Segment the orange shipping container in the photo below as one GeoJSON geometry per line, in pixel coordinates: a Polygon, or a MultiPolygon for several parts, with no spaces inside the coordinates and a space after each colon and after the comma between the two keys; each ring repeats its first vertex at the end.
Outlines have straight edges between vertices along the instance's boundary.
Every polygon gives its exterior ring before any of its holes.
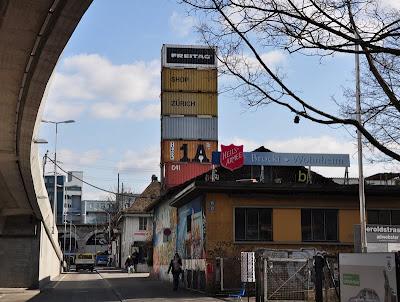
{"type": "Polygon", "coordinates": [[[206,92],[217,93],[217,69],[178,69],[162,68],[161,80],[162,84],[162,91],[177,92],[206,92]]]}
{"type": "Polygon", "coordinates": [[[164,166],[165,173],[165,177],[164,181],[166,188],[168,188],[179,185],[191,179],[208,171],[212,169],[212,164],[186,163],[166,163],[164,166]]]}
{"type": "Polygon", "coordinates": [[[163,92],[161,97],[161,101],[162,115],[206,115],[217,116],[218,112],[217,95],[216,93],[193,93],[171,92],[163,92]]]}
{"type": "Polygon", "coordinates": [[[217,141],[197,141],[163,140],[162,143],[162,147],[161,152],[162,156],[162,160],[164,163],[169,162],[193,162],[208,163],[212,161],[212,152],[218,150],[218,145],[217,141]]]}

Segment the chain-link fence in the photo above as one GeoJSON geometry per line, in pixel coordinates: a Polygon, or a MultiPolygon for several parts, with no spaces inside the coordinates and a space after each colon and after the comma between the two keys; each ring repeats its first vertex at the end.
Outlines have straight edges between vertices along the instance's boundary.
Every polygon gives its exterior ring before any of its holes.
{"type": "Polygon", "coordinates": [[[279,300],[304,301],[308,300],[308,296],[311,288],[313,287],[311,278],[312,274],[313,264],[311,259],[272,258],[268,258],[264,260],[264,301],[279,300]]]}
{"type": "Polygon", "coordinates": [[[339,296],[338,261],[336,256],[328,256],[317,253],[315,250],[262,250],[256,251],[255,269],[256,277],[256,283],[244,284],[241,283],[241,260],[239,257],[223,258],[216,258],[215,283],[217,292],[225,293],[245,287],[250,295],[255,296],[257,302],[272,301],[316,301],[316,295],[318,291],[324,302],[339,302],[339,296]],[[320,263],[320,271],[316,272],[316,263],[320,263]],[[320,257],[319,261],[315,261],[316,257],[320,257]]]}

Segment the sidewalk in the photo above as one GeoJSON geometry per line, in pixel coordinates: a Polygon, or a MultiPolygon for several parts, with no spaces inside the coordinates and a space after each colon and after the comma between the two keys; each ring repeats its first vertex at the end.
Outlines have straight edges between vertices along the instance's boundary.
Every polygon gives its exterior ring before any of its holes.
{"type": "Polygon", "coordinates": [[[38,295],[41,292],[38,290],[30,290],[26,288],[0,288],[0,301],[3,302],[18,302],[27,301],[38,295]]]}
{"type": "MultiPolygon", "coordinates": [[[[150,279],[148,273],[137,273],[129,274],[120,270],[112,269],[99,269],[98,272],[103,279],[110,285],[122,301],[175,301],[184,302],[188,301],[209,302],[220,302],[224,300],[213,297],[209,297],[203,294],[181,288],[177,291],[172,291],[172,285],[166,282],[150,279]]],[[[230,298],[224,301],[232,301],[230,298]]]]}

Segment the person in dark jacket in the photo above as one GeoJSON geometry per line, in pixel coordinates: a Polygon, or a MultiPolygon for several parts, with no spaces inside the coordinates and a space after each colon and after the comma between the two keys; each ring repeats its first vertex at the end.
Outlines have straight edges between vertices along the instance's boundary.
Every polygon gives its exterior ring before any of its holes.
{"type": "Polygon", "coordinates": [[[133,262],[131,256],[129,255],[126,260],[125,263],[125,268],[127,269],[128,275],[131,271],[132,268],[133,270],[133,262]]]}
{"type": "Polygon", "coordinates": [[[178,288],[179,282],[179,276],[182,272],[182,260],[177,252],[175,255],[173,259],[171,261],[167,273],[169,274],[170,270],[172,272],[173,278],[173,289],[175,292],[178,288]]]}

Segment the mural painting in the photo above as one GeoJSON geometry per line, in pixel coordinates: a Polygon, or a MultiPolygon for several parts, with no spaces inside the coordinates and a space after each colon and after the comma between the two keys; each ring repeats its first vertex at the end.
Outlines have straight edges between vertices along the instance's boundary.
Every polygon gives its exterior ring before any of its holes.
{"type": "Polygon", "coordinates": [[[202,199],[203,198],[199,197],[187,204],[178,209],[178,213],[179,219],[177,235],[177,250],[181,257],[185,259],[200,259],[205,258],[204,235],[204,222],[202,206],[202,199]]]}
{"type": "Polygon", "coordinates": [[[173,257],[176,250],[176,229],[177,221],[176,208],[170,207],[167,201],[159,205],[155,210],[154,214],[155,228],[153,240],[153,274],[161,279],[169,279],[169,277],[166,273],[170,261],[173,257]],[[167,237],[165,230],[170,230],[170,233],[167,237]]]}

